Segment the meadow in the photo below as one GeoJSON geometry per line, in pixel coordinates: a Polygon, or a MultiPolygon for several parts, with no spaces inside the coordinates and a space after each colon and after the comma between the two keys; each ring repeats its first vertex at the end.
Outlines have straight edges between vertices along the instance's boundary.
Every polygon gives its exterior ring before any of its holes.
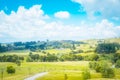
{"type": "MultiPolygon", "coordinates": [[[[0,53],[0,56],[7,55],[15,55],[22,56],[24,57],[24,61],[21,62],[21,66],[19,66],[12,62],[0,62],[0,80],[24,80],[26,78],[38,73],[44,72],[48,72],[48,74],[42,77],[35,79],[38,80],[83,80],[83,72],[87,70],[88,71],[90,72],[91,78],[88,80],[120,80],[120,68],[114,68],[115,73],[115,77],[111,78],[103,78],[101,74],[102,73],[97,72],[94,70],[89,68],[89,60],[73,61],[63,61],[45,62],[36,61],[34,62],[26,62],[26,60],[28,56],[31,51],[29,50],[13,50],[15,51],[3,52],[5,53],[0,53]],[[16,72],[13,74],[8,74],[6,71],[7,66],[11,66],[11,65],[15,68],[16,72]],[[67,76],[67,79],[65,79],[65,76],[67,76]]],[[[97,54],[94,51],[96,47],[97,41],[95,40],[86,40],[85,43],[87,42],[87,44],[83,44],[77,45],[76,46],[75,52],[76,51],[80,49],[84,51],[76,54],[75,55],[85,56],[89,56],[88,57],[94,54],[97,54]]],[[[43,52],[43,51],[50,54],[56,54],[54,55],[61,54],[69,54],[72,50],[68,48],[63,49],[61,48],[59,49],[50,49],[44,50],[33,52],[32,52],[33,54],[46,55],[43,52]]],[[[113,42],[119,42],[120,39],[109,39],[106,41],[113,42]]],[[[105,54],[111,58],[110,54],[105,54]]],[[[120,53],[120,50],[117,50],[117,53],[120,53]]]]}
{"type": "Polygon", "coordinates": [[[115,73],[116,75],[113,79],[107,78],[102,78],[101,74],[99,73],[97,73],[93,70],[91,70],[89,69],[88,64],[90,62],[86,61],[69,61],[65,62],[32,62],[22,63],[22,65],[20,66],[16,66],[15,64],[11,63],[0,63],[0,70],[3,69],[4,69],[3,80],[24,80],[24,78],[28,77],[41,72],[48,72],[48,74],[44,76],[37,79],[38,80],[64,80],[64,75],[67,74],[68,79],[66,80],[82,80],[82,72],[86,70],[90,70],[91,76],[91,79],[89,80],[116,80],[114,79],[119,80],[120,78],[120,69],[115,69],[115,73]],[[5,68],[9,65],[13,65],[15,67],[16,71],[16,73],[14,74],[8,74],[7,75],[6,70],[5,68]]]}

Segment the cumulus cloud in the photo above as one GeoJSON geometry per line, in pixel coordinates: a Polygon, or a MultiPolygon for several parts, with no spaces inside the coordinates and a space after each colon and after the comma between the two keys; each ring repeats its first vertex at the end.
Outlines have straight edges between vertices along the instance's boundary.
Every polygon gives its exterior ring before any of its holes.
{"type": "Polygon", "coordinates": [[[43,10],[41,10],[41,6],[40,5],[36,5],[32,7],[29,9],[25,9],[24,7],[20,6],[17,12],[13,12],[9,15],[5,14],[2,10],[0,13],[0,40],[1,42],[18,41],[35,40],[43,40],[47,39],[54,40],[71,39],[78,40],[82,39],[99,38],[104,38],[115,37],[120,36],[120,26],[116,26],[112,23],[105,19],[100,22],[99,22],[95,24],[87,24],[87,22],[81,23],[80,25],[76,26],[69,24],[70,25],[66,25],[62,22],[50,21],[52,22],[47,22],[48,19],[50,19],[48,15],[45,15],[43,10]]]}
{"type": "Polygon", "coordinates": [[[64,19],[68,19],[70,17],[70,13],[66,11],[60,11],[58,12],[57,12],[53,15],[57,18],[64,19]]]}
{"type": "Polygon", "coordinates": [[[119,8],[120,6],[120,0],[71,0],[80,4],[81,4],[87,13],[88,15],[93,17],[96,12],[102,13],[100,14],[104,17],[102,18],[112,18],[116,17],[117,19],[120,18],[120,14],[119,16],[120,12],[119,8]]]}

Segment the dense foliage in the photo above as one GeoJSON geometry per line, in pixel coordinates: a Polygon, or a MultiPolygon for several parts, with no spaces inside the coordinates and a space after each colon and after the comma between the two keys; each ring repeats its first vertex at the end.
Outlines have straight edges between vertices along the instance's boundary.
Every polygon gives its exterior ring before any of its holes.
{"type": "Polygon", "coordinates": [[[10,74],[16,73],[14,72],[16,71],[15,68],[12,66],[7,66],[7,73],[10,74]]]}
{"type": "Polygon", "coordinates": [[[89,65],[90,68],[95,70],[96,72],[100,72],[101,73],[103,78],[111,78],[115,76],[115,74],[114,70],[111,66],[111,64],[110,66],[107,62],[101,61],[99,62],[90,62],[89,65]]]}
{"type": "Polygon", "coordinates": [[[87,80],[91,78],[90,71],[89,70],[85,70],[82,74],[83,80],[87,80]]]}
{"type": "Polygon", "coordinates": [[[2,55],[4,56],[0,56],[0,62],[14,62],[15,63],[19,61],[19,60],[22,61],[24,60],[24,57],[15,55],[2,55]]]}
{"type": "Polygon", "coordinates": [[[29,50],[34,51],[38,50],[53,49],[67,48],[74,49],[72,50],[76,49],[75,45],[78,44],[85,44],[83,42],[75,41],[68,40],[56,41],[52,41],[46,40],[48,41],[38,41],[24,42],[20,42],[8,43],[0,44],[0,52],[4,52],[14,50],[29,50]]]}
{"type": "Polygon", "coordinates": [[[118,48],[119,50],[120,45],[116,43],[100,43],[102,44],[98,44],[98,46],[96,48],[95,52],[100,53],[115,53],[118,48]]]}
{"type": "Polygon", "coordinates": [[[117,59],[115,66],[116,68],[120,68],[120,58],[118,61],[117,59]]]}

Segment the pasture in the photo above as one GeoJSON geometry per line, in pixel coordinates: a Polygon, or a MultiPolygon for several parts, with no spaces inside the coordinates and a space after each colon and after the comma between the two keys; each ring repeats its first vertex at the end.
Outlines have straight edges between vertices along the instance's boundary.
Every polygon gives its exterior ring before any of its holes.
{"type": "MultiPolygon", "coordinates": [[[[15,65],[17,64],[11,63],[7,63],[9,62],[0,63],[0,73],[2,69],[3,71],[3,80],[24,80],[24,78],[28,77],[41,72],[49,72],[48,74],[42,77],[37,79],[38,80],[64,80],[64,75],[67,74],[68,79],[66,80],[82,80],[82,72],[86,70],[90,70],[90,71],[91,75],[91,80],[96,80],[100,79],[105,80],[111,80],[106,78],[107,79],[104,79],[102,78],[100,73],[97,73],[93,70],[91,70],[89,69],[88,65],[89,67],[88,63],[90,62],[86,61],[69,61],[65,62],[25,62],[21,64],[23,65],[19,66],[15,65]],[[6,67],[9,65],[11,65],[15,67],[16,71],[16,73],[14,74],[8,74],[6,71],[6,67]]],[[[119,76],[120,70],[120,69],[115,69],[115,74],[116,74],[115,78],[112,79],[116,79],[119,80],[120,78],[120,74],[119,76]]],[[[0,76],[1,78],[1,73],[0,76]]]]}

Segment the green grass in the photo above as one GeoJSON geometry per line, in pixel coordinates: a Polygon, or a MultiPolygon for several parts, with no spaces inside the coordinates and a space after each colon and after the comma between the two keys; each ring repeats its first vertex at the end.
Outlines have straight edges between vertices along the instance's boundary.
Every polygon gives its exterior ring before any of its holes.
{"type": "Polygon", "coordinates": [[[70,53],[71,50],[69,49],[50,49],[48,50],[44,50],[47,52],[53,54],[64,53],[62,54],[70,53]]]}
{"type": "Polygon", "coordinates": [[[19,55],[24,55],[22,56],[28,55],[30,51],[28,50],[13,50],[15,51],[3,52],[5,53],[0,53],[0,56],[5,55],[14,55],[12,54],[19,55]]]}
{"type": "MultiPolygon", "coordinates": [[[[13,63],[9,63],[3,62],[5,63],[0,63],[0,72],[3,67],[4,71],[4,80],[24,80],[24,78],[31,76],[37,73],[44,72],[49,72],[48,74],[42,77],[37,79],[38,80],[64,80],[64,75],[67,74],[68,78],[67,80],[82,80],[82,74],[81,74],[84,70],[89,69],[88,66],[88,61],[72,61],[68,62],[30,62],[24,63],[26,62],[22,63],[22,65],[20,67],[13,63]],[[11,65],[15,67],[16,71],[16,73],[14,74],[8,74],[6,71],[6,67],[9,65],[11,65]]],[[[100,73],[96,73],[94,70],[90,70],[91,76],[91,80],[111,80],[106,78],[106,79],[101,78],[101,74],[100,73]]],[[[118,80],[120,79],[120,69],[116,69],[115,71],[116,77],[114,77],[118,80]]],[[[1,73],[0,75],[1,77],[1,73]]]]}
{"type": "MultiPolygon", "coordinates": [[[[13,63],[0,63],[0,71],[3,67],[4,71],[4,80],[23,80],[24,78],[39,72],[43,72],[42,71],[41,67],[42,69],[41,65],[40,68],[38,65],[40,64],[28,63],[22,63],[22,67],[21,65],[20,67],[13,63]],[[8,74],[6,71],[6,67],[8,66],[11,65],[15,67],[16,71],[16,73],[14,74],[8,74]]],[[[0,75],[1,75],[1,74],[0,73],[0,75]]]]}
{"type": "MultiPolygon", "coordinates": [[[[87,69],[89,70],[88,66],[88,62],[86,61],[80,61],[78,62],[58,62],[56,64],[55,62],[56,66],[54,66],[54,70],[52,70],[52,69],[48,71],[50,72],[46,75],[37,79],[38,80],[65,80],[64,77],[66,73],[68,77],[68,79],[66,80],[82,80],[83,79],[82,76],[82,72],[87,69]]],[[[91,79],[89,80],[115,80],[115,79],[119,80],[120,78],[120,74],[119,76],[120,70],[120,69],[116,69],[115,71],[116,77],[112,78],[114,79],[110,78],[102,78],[101,73],[97,73],[93,70],[90,70],[91,75],[91,79]]]]}
{"type": "MultiPolygon", "coordinates": [[[[46,71],[49,72],[53,72],[51,71],[57,72],[61,71],[61,72],[65,71],[69,72],[69,71],[73,72],[71,71],[80,71],[84,69],[86,67],[87,67],[88,62],[31,62],[27,63],[29,62],[25,63],[22,63],[22,65],[20,67],[13,63],[7,63],[3,62],[5,63],[0,63],[0,72],[3,67],[4,71],[4,80],[22,80],[26,77],[30,76],[37,73],[46,71]],[[11,65],[15,67],[16,71],[16,73],[14,74],[8,74],[6,71],[6,67],[9,65],[11,65]]],[[[1,77],[1,73],[0,75],[1,77]]]]}

